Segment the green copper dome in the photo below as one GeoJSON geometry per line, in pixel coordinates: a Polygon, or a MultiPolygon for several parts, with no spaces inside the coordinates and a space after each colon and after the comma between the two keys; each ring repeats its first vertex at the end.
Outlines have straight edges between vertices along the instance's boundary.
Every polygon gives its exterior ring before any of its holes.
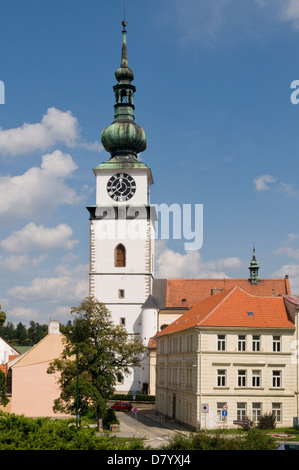
{"type": "Polygon", "coordinates": [[[147,143],[145,133],[143,129],[135,123],[134,110],[134,98],[135,86],[130,83],[134,78],[134,72],[128,67],[126,33],[126,22],[123,20],[123,37],[122,44],[121,65],[115,72],[115,77],[119,83],[113,87],[115,95],[114,116],[114,122],[103,130],[101,135],[101,139],[104,149],[110,153],[112,157],[123,157],[126,159],[136,159],[138,154],[146,149],[147,143]]]}

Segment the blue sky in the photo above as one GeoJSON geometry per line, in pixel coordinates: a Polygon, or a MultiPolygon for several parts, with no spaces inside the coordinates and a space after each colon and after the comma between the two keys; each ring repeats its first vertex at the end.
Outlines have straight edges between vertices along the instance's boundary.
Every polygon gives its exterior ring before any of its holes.
{"type": "MultiPolygon", "coordinates": [[[[146,132],[148,147],[141,158],[152,170],[154,182],[151,192],[151,202],[157,204],[204,204],[203,245],[199,251],[184,251],[184,240],[157,241],[156,277],[247,277],[254,242],[262,278],[290,276],[293,293],[299,294],[299,185],[298,181],[299,105],[291,103],[291,83],[299,78],[299,4],[297,0],[184,0],[126,0],[126,12],[129,65],[135,71],[135,120],[146,132]]],[[[89,228],[87,205],[95,204],[95,179],[92,169],[110,156],[101,148],[100,133],[113,119],[115,70],[120,64],[123,0],[104,1],[86,0],[12,0],[0,3],[0,80],[5,84],[5,104],[0,104],[0,301],[9,321],[27,323],[32,320],[47,324],[51,318],[64,322],[68,320],[70,307],[78,304],[88,292],[89,228]]]]}

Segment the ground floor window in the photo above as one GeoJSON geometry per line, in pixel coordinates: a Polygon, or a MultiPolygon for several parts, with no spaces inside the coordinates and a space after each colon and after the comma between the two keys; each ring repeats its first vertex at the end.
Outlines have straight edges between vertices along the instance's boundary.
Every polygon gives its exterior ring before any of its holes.
{"type": "Polygon", "coordinates": [[[276,418],[276,422],[278,423],[282,422],[282,404],[280,403],[272,403],[272,412],[275,416],[276,418]]]}
{"type": "Polygon", "coordinates": [[[227,420],[227,414],[223,413],[223,407],[224,407],[228,404],[225,402],[218,402],[217,405],[217,421],[220,422],[226,422],[227,420]]]}
{"type": "Polygon", "coordinates": [[[246,403],[242,402],[243,403],[239,402],[238,404],[237,402],[237,420],[245,420],[247,414],[246,411],[246,403]]]}
{"type": "Polygon", "coordinates": [[[252,403],[252,418],[254,422],[257,422],[261,416],[262,414],[262,405],[263,404],[255,402],[257,403],[252,403]]]}

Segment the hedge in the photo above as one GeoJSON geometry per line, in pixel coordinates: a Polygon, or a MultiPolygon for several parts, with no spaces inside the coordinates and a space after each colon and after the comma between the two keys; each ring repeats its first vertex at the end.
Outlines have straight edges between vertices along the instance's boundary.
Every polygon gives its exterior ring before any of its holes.
{"type": "MultiPolygon", "coordinates": [[[[140,394],[136,394],[135,396],[135,400],[134,401],[142,401],[155,402],[155,396],[151,395],[140,394]]],[[[133,396],[132,393],[127,393],[129,394],[116,394],[113,396],[113,400],[120,400],[133,401],[133,396]]]]}

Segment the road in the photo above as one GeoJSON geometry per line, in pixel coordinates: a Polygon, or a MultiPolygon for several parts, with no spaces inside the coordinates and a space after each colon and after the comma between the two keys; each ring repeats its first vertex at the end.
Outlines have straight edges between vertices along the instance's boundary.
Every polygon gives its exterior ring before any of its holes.
{"type": "Polygon", "coordinates": [[[156,418],[153,411],[145,409],[134,413],[133,411],[129,412],[117,412],[117,417],[120,423],[120,431],[117,435],[125,437],[142,437],[147,439],[145,445],[149,445],[151,448],[156,449],[160,448],[164,444],[166,444],[170,437],[175,435],[178,432],[183,432],[179,425],[174,425],[172,429],[166,424],[162,424],[156,421],[156,418]]]}

